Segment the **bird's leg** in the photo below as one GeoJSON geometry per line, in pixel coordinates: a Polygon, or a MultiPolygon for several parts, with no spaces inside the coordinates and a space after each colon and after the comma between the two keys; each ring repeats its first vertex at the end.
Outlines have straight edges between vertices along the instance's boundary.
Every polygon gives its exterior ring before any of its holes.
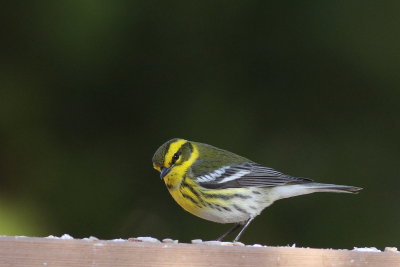
{"type": "Polygon", "coordinates": [[[242,234],[252,221],[255,218],[249,218],[242,227],[242,228],[238,234],[233,241],[233,242],[237,242],[242,234]]]}
{"type": "Polygon", "coordinates": [[[238,223],[236,224],[230,229],[225,233],[218,238],[217,241],[221,241],[228,235],[235,231],[242,226],[240,225],[242,224],[238,223]]]}

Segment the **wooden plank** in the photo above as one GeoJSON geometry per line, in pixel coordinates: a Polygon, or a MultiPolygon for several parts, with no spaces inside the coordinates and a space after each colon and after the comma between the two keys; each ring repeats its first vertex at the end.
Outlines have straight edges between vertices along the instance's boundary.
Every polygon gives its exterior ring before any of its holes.
{"type": "Polygon", "coordinates": [[[363,252],[344,250],[277,247],[252,247],[230,246],[195,244],[154,243],[144,242],[121,242],[98,240],[85,240],[75,239],[71,240],[42,238],[16,237],[0,237],[0,266],[27,267],[47,267],[108,266],[121,267],[125,266],[136,267],[162,267],[171,266],[178,267],[215,266],[234,267],[239,266],[244,267],[261,266],[280,267],[284,266],[297,267],[323,267],[327,266],[344,267],[352,266],[357,267],[367,266],[372,267],[400,267],[400,252],[363,252]]]}

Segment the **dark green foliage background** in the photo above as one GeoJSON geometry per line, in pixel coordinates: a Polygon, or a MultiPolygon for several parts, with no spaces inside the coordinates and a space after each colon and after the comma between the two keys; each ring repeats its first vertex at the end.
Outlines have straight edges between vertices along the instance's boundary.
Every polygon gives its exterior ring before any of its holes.
{"type": "Polygon", "coordinates": [[[399,136],[400,62],[399,2],[315,1],[283,2],[255,1],[40,1],[3,3],[0,78],[0,234],[44,236],[68,233],[75,237],[124,238],[135,236],[171,237],[186,242],[196,238],[213,239],[230,227],[201,220],[185,212],[174,202],[151,164],[151,157],[159,145],[176,136],[211,144],[234,152],[292,175],[309,177],[321,182],[353,185],[366,188],[358,195],[316,194],[279,201],[258,217],[243,238],[242,242],[275,245],[296,244],[300,246],[346,248],[357,246],[400,246],[399,166],[400,158],[399,136]]]}

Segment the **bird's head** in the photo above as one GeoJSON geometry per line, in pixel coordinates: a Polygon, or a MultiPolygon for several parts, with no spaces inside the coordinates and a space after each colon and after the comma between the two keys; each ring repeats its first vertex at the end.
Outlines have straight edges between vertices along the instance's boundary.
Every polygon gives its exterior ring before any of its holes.
{"type": "Polygon", "coordinates": [[[158,148],[154,155],[152,160],[154,169],[160,172],[160,177],[162,179],[175,168],[182,167],[186,164],[191,157],[193,152],[193,145],[188,141],[184,139],[176,138],[166,142],[162,146],[158,148]]]}

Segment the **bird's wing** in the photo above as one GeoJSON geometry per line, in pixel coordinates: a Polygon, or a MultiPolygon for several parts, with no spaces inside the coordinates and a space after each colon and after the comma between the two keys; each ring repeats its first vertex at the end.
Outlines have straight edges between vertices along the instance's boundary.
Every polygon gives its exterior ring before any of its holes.
{"type": "Polygon", "coordinates": [[[197,177],[194,179],[203,187],[209,189],[237,188],[246,187],[271,187],[289,184],[298,184],[312,182],[312,180],[307,178],[295,177],[289,176],[268,167],[252,162],[248,162],[232,166],[225,166],[214,171],[197,177]]]}

